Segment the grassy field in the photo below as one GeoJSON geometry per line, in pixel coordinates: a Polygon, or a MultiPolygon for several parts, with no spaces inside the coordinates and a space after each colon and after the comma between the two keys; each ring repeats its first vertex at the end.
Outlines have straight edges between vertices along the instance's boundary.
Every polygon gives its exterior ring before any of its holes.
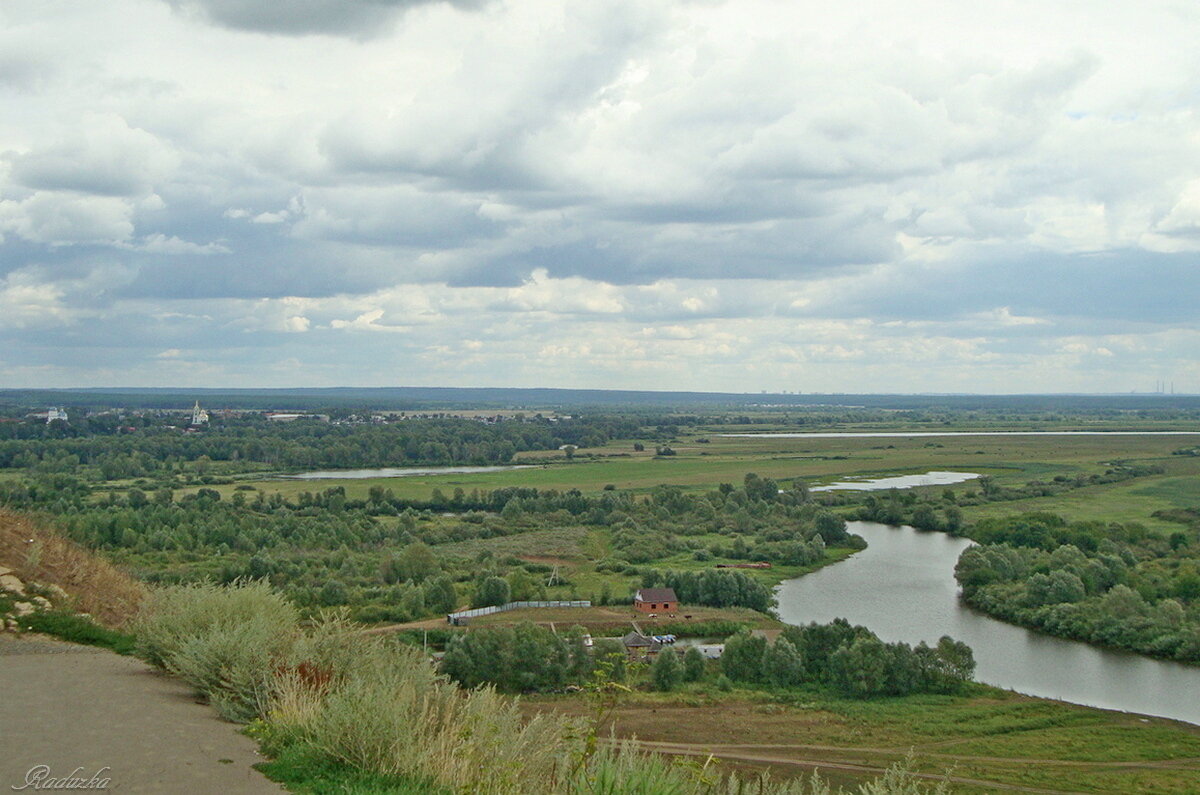
{"type": "MultiPolygon", "coordinates": [[[[427,499],[435,487],[450,495],[455,488],[488,490],[508,486],[599,491],[605,486],[645,492],[663,483],[689,488],[710,488],[721,482],[739,482],[748,471],[785,482],[799,478],[811,484],[826,483],[847,476],[871,476],[939,470],[960,470],[992,475],[1000,484],[1017,484],[1035,478],[1102,472],[1113,460],[1157,461],[1193,473],[1200,470],[1200,459],[1170,455],[1184,444],[1179,437],[955,437],[917,438],[759,439],[727,438],[711,435],[686,437],[671,446],[678,454],[664,458],[632,451],[632,442],[621,442],[593,450],[580,450],[571,462],[559,453],[533,468],[484,473],[383,478],[307,481],[265,478],[240,481],[260,489],[290,495],[341,485],[351,497],[364,497],[372,486],[391,488],[401,498],[427,499]],[[709,438],[709,443],[697,443],[696,438],[709,438]]],[[[214,487],[225,493],[232,492],[233,484],[214,487]]],[[[535,457],[546,460],[549,454],[539,453],[535,457]]]]}
{"type": "MultiPolygon", "coordinates": [[[[785,700],[754,692],[633,695],[615,709],[607,725],[619,737],[637,737],[647,748],[702,757],[710,753],[734,767],[769,768],[775,775],[799,775],[817,768],[825,778],[845,785],[863,781],[910,755],[915,771],[932,776],[950,776],[954,792],[979,793],[1008,789],[1043,792],[1152,793],[1194,793],[1200,790],[1200,728],[1164,720],[1151,719],[1032,698],[981,686],[970,696],[918,696],[862,702],[799,691],[785,700]]],[[[577,699],[546,695],[523,700],[526,711],[583,714],[588,707],[577,699]]]]}
{"type": "MultiPolygon", "coordinates": [[[[999,485],[1020,486],[1032,480],[1103,472],[1115,461],[1131,461],[1165,467],[1165,473],[1128,482],[1090,487],[1052,497],[990,504],[968,508],[968,520],[1029,510],[1050,510],[1074,519],[1141,522],[1153,528],[1167,529],[1169,524],[1151,517],[1156,510],[1200,505],[1200,457],[1173,456],[1171,452],[1189,444],[1192,438],[1163,436],[1043,437],[840,438],[834,439],[725,438],[702,429],[671,444],[677,455],[657,458],[650,452],[633,453],[631,441],[616,442],[600,449],[579,451],[571,462],[562,454],[535,454],[550,461],[531,468],[487,473],[388,478],[305,481],[282,479],[247,479],[239,483],[290,497],[342,485],[350,498],[364,498],[373,486],[391,489],[399,498],[427,500],[435,488],[450,496],[458,487],[467,492],[513,486],[596,492],[607,486],[644,493],[663,483],[690,489],[709,489],[722,482],[739,483],[748,471],[777,479],[785,486],[797,478],[815,486],[850,476],[865,477],[918,473],[933,470],[967,471],[992,476],[999,485]]],[[[961,493],[977,487],[968,481],[950,488],[961,493]]],[[[214,487],[228,497],[234,492],[234,484],[214,487]]]]}

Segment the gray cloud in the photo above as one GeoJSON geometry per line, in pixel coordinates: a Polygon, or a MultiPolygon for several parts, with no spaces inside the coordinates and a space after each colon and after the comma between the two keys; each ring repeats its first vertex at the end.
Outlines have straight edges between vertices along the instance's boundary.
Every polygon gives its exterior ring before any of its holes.
{"type": "Polygon", "coordinates": [[[291,35],[325,34],[343,36],[368,37],[385,34],[397,15],[411,8],[440,3],[464,9],[477,9],[488,0],[273,0],[269,2],[254,0],[165,0],[174,8],[227,28],[272,34],[291,35]]]}

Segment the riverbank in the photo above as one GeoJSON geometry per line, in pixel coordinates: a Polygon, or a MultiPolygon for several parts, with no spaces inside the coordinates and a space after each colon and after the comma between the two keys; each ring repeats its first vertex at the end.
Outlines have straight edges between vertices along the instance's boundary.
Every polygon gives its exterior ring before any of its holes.
{"type": "Polygon", "coordinates": [[[944,634],[966,643],[975,651],[977,680],[1027,694],[1105,708],[1157,716],[1200,724],[1200,703],[1179,694],[1200,692],[1200,668],[1114,651],[1058,638],[993,619],[960,603],[953,569],[961,552],[975,542],[938,533],[865,522],[851,522],[848,530],[864,537],[870,546],[844,563],[783,584],[777,591],[779,617],[788,623],[828,622],[839,616],[872,629],[886,641],[934,642],[944,634]]]}

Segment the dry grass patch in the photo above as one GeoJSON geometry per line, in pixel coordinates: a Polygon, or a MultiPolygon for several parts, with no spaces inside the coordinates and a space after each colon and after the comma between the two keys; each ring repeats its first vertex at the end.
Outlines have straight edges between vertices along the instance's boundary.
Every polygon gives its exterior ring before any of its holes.
{"type": "Polygon", "coordinates": [[[58,586],[72,598],[74,610],[90,615],[101,624],[112,627],[124,627],[135,615],[146,594],[146,587],[127,574],[61,535],[47,522],[0,508],[0,564],[10,568],[24,581],[58,586]]]}

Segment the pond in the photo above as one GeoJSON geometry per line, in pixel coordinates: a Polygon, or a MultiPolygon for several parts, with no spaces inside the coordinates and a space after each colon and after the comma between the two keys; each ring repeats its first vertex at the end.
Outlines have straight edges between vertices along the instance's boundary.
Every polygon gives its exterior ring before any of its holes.
{"type": "Polygon", "coordinates": [[[510,465],[506,466],[469,466],[447,467],[403,468],[359,469],[318,471],[282,476],[287,479],[308,480],[390,478],[453,474],[471,474],[533,468],[531,465],[510,465]]]}
{"type": "Polygon", "coordinates": [[[895,476],[859,480],[849,479],[825,485],[809,488],[813,492],[821,492],[845,490],[866,491],[915,488],[913,487],[948,485],[964,482],[979,477],[978,473],[931,471],[922,474],[895,476]]]}
{"type": "Polygon", "coordinates": [[[971,645],[977,662],[977,680],[1032,695],[1100,707],[1177,719],[1200,725],[1200,668],[1056,638],[995,620],[960,603],[953,570],[960,552],[974,542],[938,533],[865,522],[851,522],[848,529],[868,540],[869,547],[846,560],[797,579],[786,581],[778,587],[779,615],[787,624],[826,623],[839,617],[868,627],[886,641],[934,643],[944,634],[971,645]]]}

